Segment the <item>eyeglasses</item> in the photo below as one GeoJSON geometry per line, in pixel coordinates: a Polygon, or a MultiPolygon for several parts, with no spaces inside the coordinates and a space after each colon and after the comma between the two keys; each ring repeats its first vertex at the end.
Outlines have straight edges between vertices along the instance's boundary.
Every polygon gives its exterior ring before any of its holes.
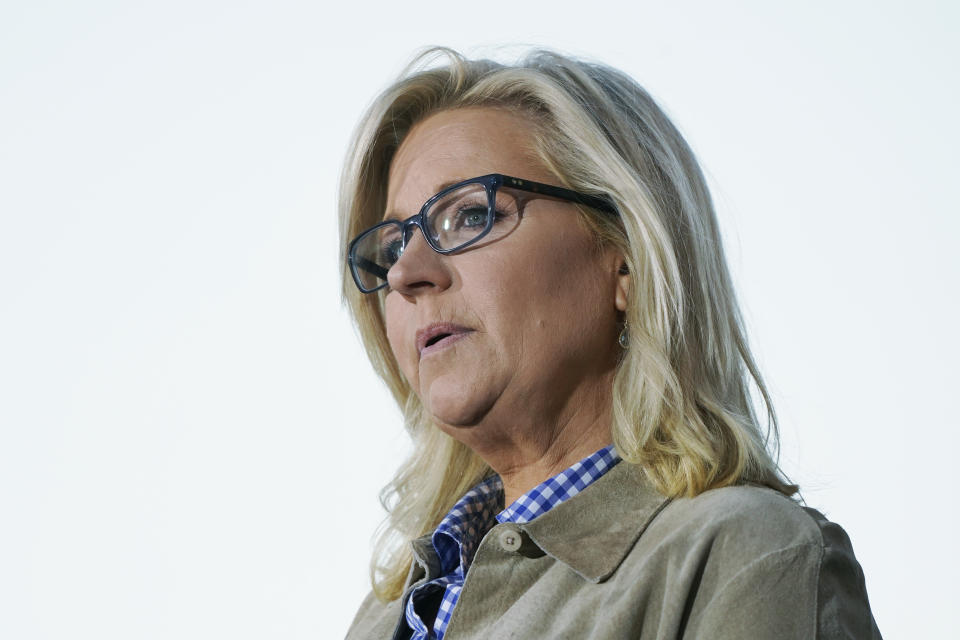
{"type": "Polygon", "coordinates": [[[351,273],[360,292],[371,293],[387,285],[387,273],[403,253],[415,229],[419,228],[432,250],[439,254],[446,255],[463,249],[485,238],[491,241],[507,235],[519,219],[521,199],[516,191],[532,193],[581,204],[613,216],[619,215],[609,197],[584,194],[564,188],[498,174],[489,174],[450,185],[426,201],[418,213],[403,221],[387,220],[364,231],[351,242],[348,253],[348,261],[351,273]]]}

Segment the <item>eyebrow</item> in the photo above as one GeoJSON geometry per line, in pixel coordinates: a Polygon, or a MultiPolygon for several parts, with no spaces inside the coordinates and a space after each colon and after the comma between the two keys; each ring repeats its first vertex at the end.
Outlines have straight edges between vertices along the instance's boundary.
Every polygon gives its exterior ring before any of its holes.
{"type": "MultiPolygon", "coordinates": [[[[438,193],[451,186],[470,179],[471,178],[458,178],[446,181],[438,185],[430,197],[438,193]]],[[[411,217],[409,216],[402,216],[396,212],[389,212],[384,215],[381,221],[395,220],[399,221],[411,217]]],[[[415,215],[419,212],[419,208],[415,213],[410,215],[415,215]]]]}

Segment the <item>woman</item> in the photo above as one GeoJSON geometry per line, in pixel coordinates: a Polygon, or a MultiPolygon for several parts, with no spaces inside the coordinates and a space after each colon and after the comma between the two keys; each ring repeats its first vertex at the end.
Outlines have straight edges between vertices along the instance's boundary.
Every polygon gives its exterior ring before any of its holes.
{"type": "Polygon", "coordinates": [[[372,563],[373,591],[358,611],[347,638],[877,638],[861,571],[843,529],[790,498],[798,490],[777,470],[752,407],[749,382],[754,381],[765,403],[776,443],[776,421],[770,399],[747,346],[708,191],[693,154],[666,116],[636,83],[615,69],[536,51],[514,67],[465,58],[443,49],[445,65],[407,73],[377,99],[360,125],[344,172],[341,205],[345,296],[375,367],[402,408],[415,447],[384,495],[391,514],[372,563]]]}

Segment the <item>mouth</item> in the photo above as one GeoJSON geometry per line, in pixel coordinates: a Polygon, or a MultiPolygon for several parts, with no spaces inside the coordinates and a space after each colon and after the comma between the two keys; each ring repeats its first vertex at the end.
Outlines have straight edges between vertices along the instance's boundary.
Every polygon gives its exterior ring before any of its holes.
{"type": "Polygon", "coordinates": [[[434,323],[416,332],[416,346],[421,357],[442,350],[470,334],[474,330],[450,323],[434,323]]]}

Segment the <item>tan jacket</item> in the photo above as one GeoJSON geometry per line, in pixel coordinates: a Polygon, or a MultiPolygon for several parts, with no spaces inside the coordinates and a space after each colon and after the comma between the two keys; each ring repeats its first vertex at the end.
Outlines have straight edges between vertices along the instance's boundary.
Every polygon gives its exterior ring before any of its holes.
{"type": "MultiPolygon", "coordinates": [[[[498,523],[481,541],[445,634],[445,640],[529,638],[570,639],[790,639],[881,638],[868,604],[863,574],[844,531],[815,510],[803,508],[773,490],[748,485],[708,491],[693,499],[667,499],[653,490],[637,466],[622,462],[582,492],[526,524],[498,523]]],[[[415,560],[402,598],[383,605],[370,594],[362,604],[347,635],[348,640],[407,638],[406,625],[400,625],[403,603],[412,588],[436,577],[440,566],[428,536],[413,541],[415,560]]]]}

